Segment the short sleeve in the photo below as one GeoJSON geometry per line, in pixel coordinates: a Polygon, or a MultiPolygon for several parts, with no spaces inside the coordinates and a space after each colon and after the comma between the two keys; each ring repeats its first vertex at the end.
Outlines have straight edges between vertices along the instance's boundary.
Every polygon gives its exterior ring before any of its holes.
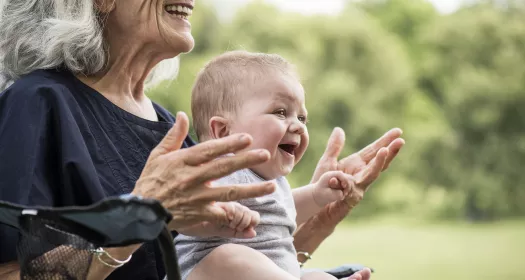
{"type": "MultiPolygon", "coordinates": [[[[50,106],[45,97],[53,90],[49,88],[39,88],[19,90],[15,87],[7,90],[0,95],[0,201],[5,201],[25,205],[53,206],[54,202],[54,196],[51,185],[56,178],[50,171],[55,163],[49,155],[53,153],[54,144],[50,142],[51,122],[50,106]]],[[[0,263],[16,260],[15,246],[18,239],[18,231],[0,224],[0,263]]]]}

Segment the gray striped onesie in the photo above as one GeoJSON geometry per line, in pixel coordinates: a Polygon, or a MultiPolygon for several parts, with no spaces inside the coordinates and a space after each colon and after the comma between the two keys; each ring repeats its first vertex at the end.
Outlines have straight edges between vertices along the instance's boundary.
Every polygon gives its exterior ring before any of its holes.
{"type": "MultiPolygon", "coordinates": [[[[181,269],[182,279],[185,280],[196,265],[208,254],[214,249],[221,245],[231,243],[244,245],[252,248],[262,253],[284,270],[298,277],[300,276],[300,268],[296,257],[296,253],[293,243],[293,234],[296,229],[296,210],[290,186],[285,177],[280,177],[275,180],[277,186],[276,191],[272,194],[257,198],[238,201],[252,210],[259,212],[260,216],[260,223],[255,229],[258,235],[251,239],[221,238],[202,238],[180,235],[175,238],[175,246],[179,259],[179,264],[181,269]]],[[[248,169],[244,169],[214,182],[213,185],[221,185],[244,184],[260,182],[265,181],[248,169]]]]}

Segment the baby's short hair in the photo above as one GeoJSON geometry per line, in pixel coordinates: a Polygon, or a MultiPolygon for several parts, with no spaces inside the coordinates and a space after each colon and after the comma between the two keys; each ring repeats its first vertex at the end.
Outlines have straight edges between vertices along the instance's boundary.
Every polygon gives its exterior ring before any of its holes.
{"type": "Polygon", "coordinates": [[[259,79],[264,76],[275,71],[291,75],[298,78],[297,73],[293,65],[280,56],[275,54],[255,53],[244,51],[230,51],[216,57],[209,62],[205,66],[199,73],[192,90],[191,106],[193,121],[193,125],[198,138],[202,142],[210,137],[208,124],[210,119],[214,116],[218,116],[227,117],[231,114],[236,114],[238,109],[241,105],[245,96],[250,93],[245,91],[259,79]]]}

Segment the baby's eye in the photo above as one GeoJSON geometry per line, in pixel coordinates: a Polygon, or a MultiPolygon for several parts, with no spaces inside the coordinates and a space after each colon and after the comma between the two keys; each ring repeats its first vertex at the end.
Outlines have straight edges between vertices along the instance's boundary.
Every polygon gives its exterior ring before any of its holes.
{"type": "Polygon", "coordinates": [[[286,117],[286,110],[282,109],[278,109],[280,110],[277,110],[273,113],[280,116],[286,117]]]}
{"type": "Polygon", "coordinates": [[[309,121],[307,121],[307,117],[305,116],[300,116],[299,115],[298,120],[304,124],[305,124],[309,121]]]}

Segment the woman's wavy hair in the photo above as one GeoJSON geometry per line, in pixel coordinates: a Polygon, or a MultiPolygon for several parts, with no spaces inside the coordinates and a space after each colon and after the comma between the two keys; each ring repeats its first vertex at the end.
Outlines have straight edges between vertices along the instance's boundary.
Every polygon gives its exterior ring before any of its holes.
{"type": "MultiPolygon", "coordinates": [[[[104,19],[96,10],[94,0],[0,0],[0,92],[21,76],[38,69],[50,69],[60,67],[65,67],[76,74],[80,73],[87,75],[97,73],[105,67],[107,60],[107,48],[103,36],[103,27],[104,19]]],[[[146,81],[146,87],[150,87],[162,81],[175,78],[178,74],[179,62],[178,57],[162,61],[152,70],[146,81]]]]}

